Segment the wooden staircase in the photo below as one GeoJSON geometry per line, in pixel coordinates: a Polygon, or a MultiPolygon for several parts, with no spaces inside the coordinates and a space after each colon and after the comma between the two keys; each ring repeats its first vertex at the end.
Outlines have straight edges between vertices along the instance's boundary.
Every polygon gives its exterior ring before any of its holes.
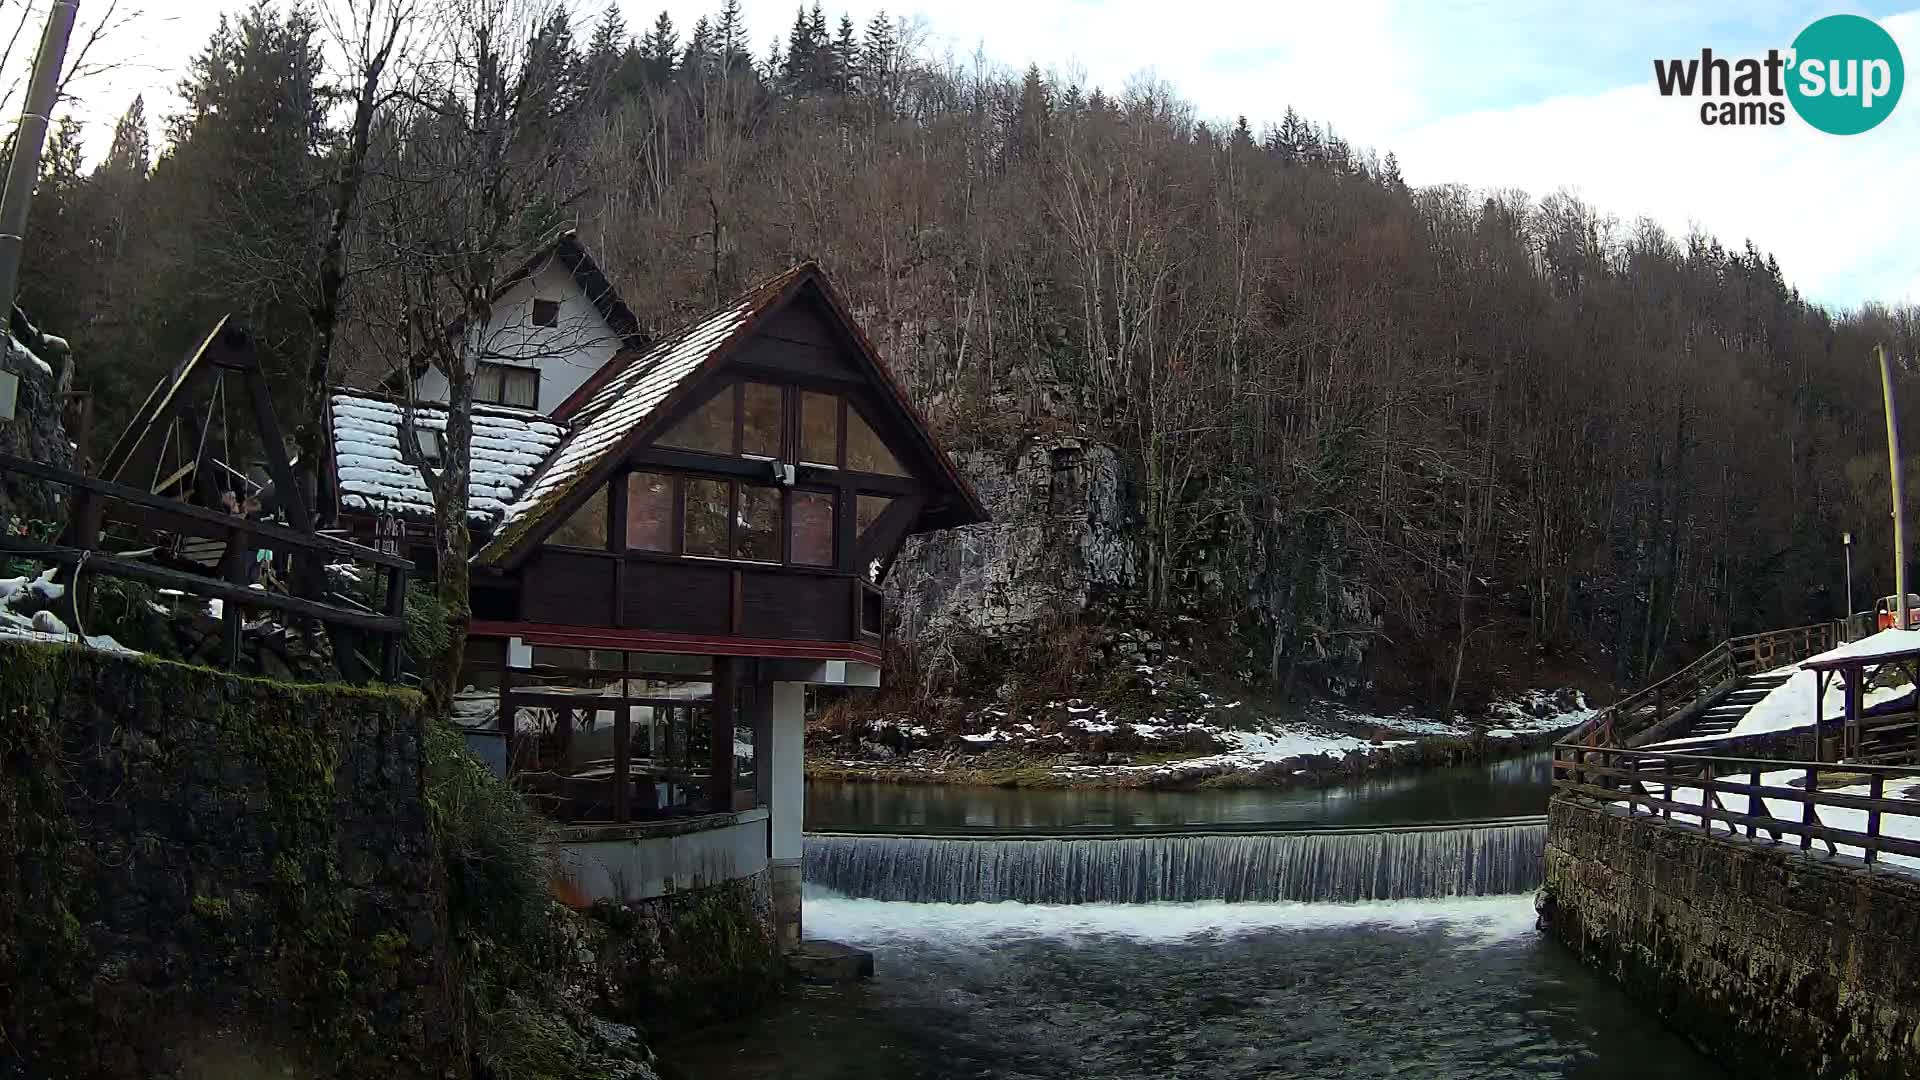
{"type": "Polygon", "coordinates": [[[1720,734],[1732,729],[1760,699],[1788,677],[1777,670],[1839,645],[1843,636],[1841,623],[1829,622],[1727,639],[1685,667],[1606,708],[1566,737],[1564,741],[1594,747],[1634,747],[1676,738],[1720,734]]]}
{"type": "Polygon", "coordinates": [[[1790,678],[1791,672],[1772,672],[1744,676],[1733,690],[1716,702],[1709,705],[1685,731],[1673,737],[1700,738],[1724,735],[1733,730],[1758,703],[1790,678]]]}

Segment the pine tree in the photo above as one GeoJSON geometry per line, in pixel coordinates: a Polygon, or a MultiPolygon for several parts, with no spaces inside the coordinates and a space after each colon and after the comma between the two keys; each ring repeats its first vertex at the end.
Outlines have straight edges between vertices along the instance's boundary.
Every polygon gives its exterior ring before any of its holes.
{"type": "Polygon", "coordinates": [[[678,49],[678,34],[668,13],[663,9],[658,15],[652,28],[643,37],[638,49],[647,81],[656,85],[663,84],[671,80],[675,68],[678,49]]]}
{"type": "Polygon", "coordinates": [[[820,44],[812,36],[811,27],[805,6],[801,5],[797,10],[793,27],[789,31],[786,50],[780,71],[781,76],[790,92],[798,94],[810,90],[809,79],[814,67],[814,55],[820,44]]]}
{"type": "Polygon", "coordinates": [[[859,60],[859,47],[856,37],[856,27],[851,17],[843,13],[838,24],[838,33],[833,45],[834,77],[833,92],[843,94],[852,93],[857,75],[859,60]]]}
{"type": "Polygon", "coordinates": [[[892,22],[884,10],[880,10],[868,21],[859,57],[859,78],[861,89],[868,94],[880,94],[888,85],[890,75],[895,65],[897,42],[892,22]]]}
{"type": "Polygon", "coordinates": [[[1385,159],[1382,176],[1383,181],[1392,188],[1399,189],[1404,189],[1406,185],[1402,176],[1397,157],[1393,152],[1389,151],[1385,159]]]}
{"type": "Polygon", "coordinates": [[[714,45],[723,68],[729,72],[750,70],[752,58],[748,50],[747,32],[738,0],[724,0],[718,23],[714,27],[714,45]]]}
{"type": "Polygon", "coordinates": [[[616,77],[629,47],[630,41],[625,22],[616,2],[609,2],[591,36],[584,64],[584,89],[602,103],[615,101],[619,88],[615,85],[616,77]]]}
{"type": "Polygon", "coordinates": [[[1312,130],[1290,105],[1286,110],[1276,134],[1277,149],[1282,160],[1292,163],[1303,162],[1307,157],[1309,145],[1312,141],[1312,130]]]}
{"type": "Polygon", "coordinates": [[[99,170],[104,173],[127,176],[144,180],[152,166],[150,135],[145,112],[143,96],[137,94],[128,109],[116,123],[108,153],[99,170]]]}
{"type": "Polygon", "coordinates": [[[1050,105],[1048,91],[1037,64],[1030,64],[1023,77],[1018,99],[1015,104],[1009,148],[1013,157],[1019,160],[1034,160],[1038,158],[1048,135],[1050,124],[1050,105]]]}
{"type": "Polygon", "coordinates": [[[1246,116],[1243,114],[1238,117],[1230,138],[1230,149],[1237,158],[1249,156],[1254,148],[1253,134],[1246,116]]]}
{"type": "Polygon", "coordinates": [[[715,62],[714,41],[713,31],[706,17],[702,15],[695,23],[687,44],[679,70],[681,77],[690,82],[699,82],[708,76],[715,62]]]}

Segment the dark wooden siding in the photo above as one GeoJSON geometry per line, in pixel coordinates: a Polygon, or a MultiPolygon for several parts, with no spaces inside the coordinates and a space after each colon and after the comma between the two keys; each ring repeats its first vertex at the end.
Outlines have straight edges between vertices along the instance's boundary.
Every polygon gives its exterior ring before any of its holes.
{"type": "Polygon", "coordinates": [[[614,561],[607,557],[544,549],[530,557],[523,574],[522,617],[528,622],[604,626],[613,625],[614,561]]]}
{"type": "Polygon", "coordinates": [[[851,578],[783,573],[776,571],[745,570],[742,575],[743,617],[741,637],[843,641],[851,638],[851,578]]]}
{"type": "Polygon", "coordinates": [[[735,362],[755,370],[789,372],[795,375],[849,382],[859,378],[858,371],[836,346],[801,343],[770,336],[763,332],[743,344],[735,355],[735,362]]]}
{"type": "Polygon", "coordinates": [[[723,635],[731,632],[731,571],[728,567],[691,561],[677,564],[637,560],[627,563],[623,601],[626,628],[690,634],[723,635]]]}

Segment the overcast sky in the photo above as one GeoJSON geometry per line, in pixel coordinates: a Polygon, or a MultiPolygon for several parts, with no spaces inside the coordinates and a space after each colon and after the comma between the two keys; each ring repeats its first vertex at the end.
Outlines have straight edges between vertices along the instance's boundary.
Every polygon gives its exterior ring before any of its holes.
{"type": "MultiPolygon", "coordinates": [[[[1785,0],[1694,5],[1665,0],[1328,0],[1320,3],[1134,0],[896,0],[886,11],[922,20],[934,49],[969,56],[978,49],[1005,67],[1083,71],[1090,83],[1118,91],[1131,76],[1148,71],[1169,81],[1209,119],[1246,115],[1257,129],[1292,105],[1310,120],[1332,124],[1357,146],[1396,152],[1409,183],[1521,188],[1537,196],[1565,187],[1623,221],[1649,215],[1679,234],[1696,224],[1735,247],[1748,240],[1778,256],[1789,279],[1811,298],[1839,306],[1874,300],[1920,304],[1920,90],[1911,89],[1888,121],[1862,136],[1828,137],[1790,117],[1786,126],[1721,130],[1700,125],[1696,105],[1659,97],[1652,84],[1652,59],[1696,55],[1703,46],[1729,56],[1787,47],[1806,23],[1841,10],[1873,16],[1899,41],[1912,80],[1920,64],[1920,8],[1903,3],[1829,6],[1785,0]]],[[[137,92],[146,91],[156,138],[183,64],[212,31],[220,12],[243,6],[218,0],[118,0],[145,10],[100,47],[94,58],[124,65],[82,83],[77,107],[103,129],[137,92]]],[[[682,32],[719,3],[619,0],[632,32],[643,31],[663,5],[682,32]]],[[[793,22],[793,4],[742,0],[758,56],[793,22]]],[[[824,4],[832,22],[844,10],[863,26],[881,3],[824,4]]],[[[605,0],[577,0],[581,39],[605,0]]],[[[106,9],[106,0],[83,0],[82,24],[106,9]]],[[[0,12],[18,12],[21,0],[0,0],[0,12]]]]}

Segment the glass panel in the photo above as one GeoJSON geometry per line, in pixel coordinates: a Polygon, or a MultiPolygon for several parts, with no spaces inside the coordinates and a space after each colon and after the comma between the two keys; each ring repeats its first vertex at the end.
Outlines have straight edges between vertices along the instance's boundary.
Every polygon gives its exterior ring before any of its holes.
{"type": "Polygon", "coordinates": [[[603,487],[592,494],[566,521],[549,536],[548,542],[554,544],[599,549],[605,549],[608,544],[608,491],[603,487]]]}
{"type": "Polygon", "coordinates": [[[686,494],[684,552],[692,555],[725,556],[730,555],[728,521],[730,505],[730,486],[729,482],[691,478],[685,481],[686,494]]]}
{"type": "Polygon", "coordinates": [[[503,392],[499,401],[504,405],[532,410],[537,407],[539,372],[533,369],[512,368],[503,373],[503,392]]]}
{"type": "Polygon", "coordinates": [[[838,465],[838,421],[839,399],[832,395],[803,392],[801,396],[801,459],[808,463],[820,465],[838,465]]]}
{"type": "Polygon", "coordinates": [[[591,657],[592,669],[596,671],[617,672],[623,672],[624,653],[619,650],[593,650],[591,657]]]}
{"type": "Polygon", "coordinates": [[[591,658],[588,650],[582,649],[536,645],[531,648],[533,667],[548,667],[575,670],[586,670],[590,668],[591,658]]]}
{"type": "Polygon", "coordinates": [[[477,365],[473,395],[475,401],[480,402],[496,403],[501,399],[504,365],[482,362],[477,365]]]}
{"type": "Polygon", "coordinates": [[[723,454],[733,454],[734,389],[730,387],[722,390],[694,413],[683,420],[657,441],[658,445],[723,454]]]}
{"type": "Polygon", "coordinates": [[[898,476],[908,475],[891,452],[858,412],[850,407],[848,411],[847,452],[846,466],[849,470],[898,476]]]}
{"type": "Polygon", "coordinates": [[[792,497],[791,544],[791,561],[797,564],[821,566],[834,565],[835,496],[825,493],[794,491],[792,497]]]}
{"type": "Polygon", "coordinates": [[[856,537],[863,538],[872,525],[893,501],[891,497],[862,494],[857,497],[856,516],[856,537]]]}
{"type": "Polygon", "coordinates": [[[780,387],[766,384],[750,383],[744,387],[744,405],[742,453],[777,458],[782,455],[782,411],[783,395],[780,387]]]}
{"type": "Polygon", "coordinates": [[[670,477],[655,473],[635,472],[628,475],[625,536],[627,549],[634,550],[664,552],[672,550],[673,485],[670,477]]]}
{"type": "Polygon", "coordinates": [[[777,488],[744,485],[741,490],[740,516],[736,557],[760,561],[780,561],[781,490],[777,488]]]}
{"type": "Polygon", "coordinates": [[[712,658],[708,656],[652,653],[631,653],[629,671],[639,673],[706,674],[712,672],[712,658]]]}

